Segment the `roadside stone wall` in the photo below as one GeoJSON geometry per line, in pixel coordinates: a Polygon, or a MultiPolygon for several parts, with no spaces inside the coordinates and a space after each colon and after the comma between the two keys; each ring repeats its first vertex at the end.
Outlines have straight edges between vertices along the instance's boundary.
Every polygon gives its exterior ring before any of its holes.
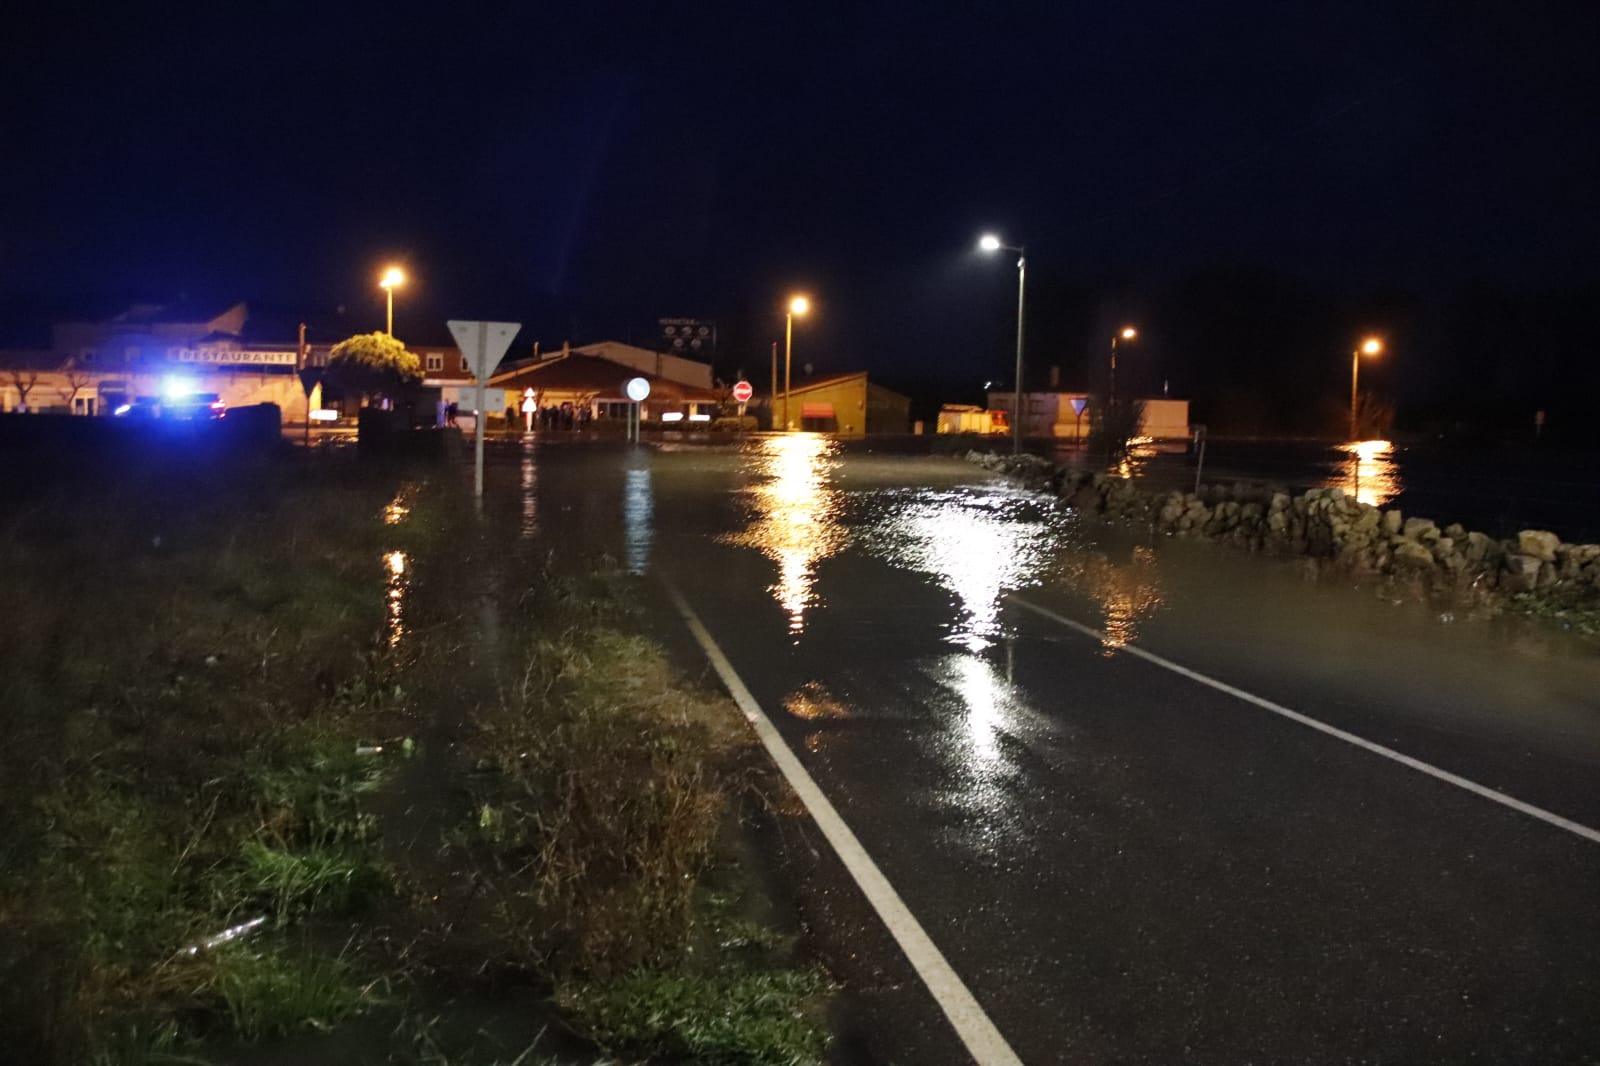
{"type": "Polygon", "coordinates": [[[1452,524],[1440,529],[1434,521],[1359,502],[1339,488],[1311,489],[1297,496],[1255,484],[1202,485],[1200,493],[1145,491],[1131,479],[1106,474],[1071,472],[1034,455],[1001,455],[972,451],[966,456],[971,462],[1013,478],[1034,489],[1055,494],[1083,513],[1105,516],[1147,526],[1158,533],[1230,544],[1241,548],[1316,559],[1355,572],[1420,579],[1431,586],[1513,593],[1560,588],[1600,593],[1600,545],[1563,543],[1554,532],[1524,529],[1515,538],[1499,539],[1452,524]]]}

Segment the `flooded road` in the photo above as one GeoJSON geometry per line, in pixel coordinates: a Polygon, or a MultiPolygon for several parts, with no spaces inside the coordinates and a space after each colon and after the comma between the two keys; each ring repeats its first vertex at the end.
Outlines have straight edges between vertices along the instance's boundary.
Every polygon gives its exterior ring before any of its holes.
{"type": "MultiPolygon", "coordinates": [[[[1600,465],[1594,452],[1585,449],[1520,445],[1460,447],[1437,441],[1402,443],[1380,440],[1345,442],[1214,440],[1207,443],[1203,475],[1205,481],[1255,481],[1284,486],[1297,492],[1311,487],[1339,487],[1366,503],[1436,520],[1441,527],[1454,522],[1500,537],[1513,536],[1522,528],[1552,529],[1568,542],[1585,543],[1600,539],[1600,465]]],[[[1194,450],[1171,442],[1138,445],[1123,471],[1162,488],[1193,488],[1196,469],[1194,450]]],[[[1070,466],[1084,462],[1080,452],[1069,444],[1060,443],[1048,453],[1056,462],[1070,466]]]]}
{"type": "MultiPolygon", "coordinates": [[[[1368,590],[1308,584],[1293,565],[1083,522],[1059,501],[1022,491],[958,460],[846,454],[820,437],[798,435],[718,448],[511,447],[491,458],[492,509],[569,559],[609,555],[634,574],[663,634],[682,643],[682,623],[652,590],[664,577],[681,590],[736,673],[1023,1062],[1578,1062],[1600,1044],[1600,846],[1576,830],[1600,826],[1600,656],[1554,637],[1389,602],[1368,590]],[[1451,776],[1544,813],[1546,821],[1452,782],[1451,776]]],[[[970,1059],[896,959],[862,964],[899,992],[877,998],[855,1052],[871,1061],[964,1062],[970,1059]]],[[[882,951],[882,935],[862,930],[860,952],[882,951]]]]}

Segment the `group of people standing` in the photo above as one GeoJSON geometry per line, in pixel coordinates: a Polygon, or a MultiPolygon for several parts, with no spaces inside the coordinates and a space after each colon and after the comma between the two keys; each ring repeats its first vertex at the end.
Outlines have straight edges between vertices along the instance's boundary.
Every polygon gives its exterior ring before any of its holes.
{"type": "MultiPolygon", "coordinates": [[[[591,422],[592,414],[590,408],[584,407],[575,408],[572,403],[568,402],[557,406],[540,407],[534,410],[532,421],[534,428],[541,430],[585,430],[591,422]]],[[[509,425],[521,420],[514,407],[507,406],[506,417],[509,425]]]]}

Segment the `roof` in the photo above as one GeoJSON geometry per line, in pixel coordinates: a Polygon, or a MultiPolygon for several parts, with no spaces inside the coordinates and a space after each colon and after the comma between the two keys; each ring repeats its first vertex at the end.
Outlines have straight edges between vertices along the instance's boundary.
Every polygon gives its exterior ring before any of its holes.
{"type": "Polygon", "coordinates": [[[909,397],[881,385],[868,381],[868,372],[864,370],[831,375],[826,377],[811,379],[799,384],[792,384],[789,391],[793,395],[834,387],[860,379],[866,383],[869,389],[876,393],[882,394],[886,393],[892,396],[909,401],[909,397]]]}
{"type": "Polygon", "coordinates": [[[662,354],[652,349],[648,349],[620,342],[607,340],[596,342],[572,348],[572,354],[593,355],[614,358],[620,357],[647,358],[653,359],[662,354]]]}
{"type": "Polygon", "coordinates": [[[868,375],[866,371],[857,371],[810,379],[798,384],[791,382],[789,392],[795,393],[817,389],[832,387],[859,378],[864,378],[868,375]]]}
{"type": "Polygon", "coordinates": [[[682,384],[598,356],[579,354],[574,349],[574,354],[517,366],[490,378],[489,384],[495,387],[514,389],[532,388],[542,391],[566,391],[593,394],[606,397],[624,397],[626,383],[633,378],[642,377],[651,384],[651,398],[672,402],[717,402],[722,398],[716,391],[682,384]]]}
{"type": "Polygon", "coordinates": [[[6,379],[3,375],[15,371],[54,371],[66,369],[70,359],[51,349],[10,349],[0,351],[0,385],[4,384],[6,379]]]}
{"type": "Polygon", "coordinates": [[[225,303],[201,303],[184,299],[166,304],[146,303],[135,303],[110,318],[108,324],[112,323],[124,325],[181,324],[208,324],[242,306],[241,301],[233,301],[225,303]]]}

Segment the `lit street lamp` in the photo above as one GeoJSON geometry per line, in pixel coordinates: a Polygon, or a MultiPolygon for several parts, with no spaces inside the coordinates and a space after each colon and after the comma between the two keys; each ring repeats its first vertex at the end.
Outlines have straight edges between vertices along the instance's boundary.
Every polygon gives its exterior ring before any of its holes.
{"type": "Polygon", "coordinates": [[[991,233],[980,237],[979,246],[982,251],[992,254],[1002,250],[1013,251],[1018,254],[1018,295],[1016,359],[1013,413],[1013,453],[1020,453],[1022,434],[1022,382],[1024,357],[1025,248],[1003,244],[999,238],[991,233]]]}
{"type": "Polygon", "coordinates": [[[1115,384],[1118,344],[1120,340],[1134,340],[1137,336],[1137,330],[1132,327],[1125,327],[1113,336],[1111,344],[1110,369],[1108,393],[1108,406],[1115,404],[1115,384]]]}
{"type": "Polygon", "coordinates": [[[404,283],[405,277],[402,271],[396,267],[390,267],[380,280],[380,286],[386,290],[387,296],[387,308],[386,331],[389,336],[393,337],[393,294],[395,287],[404,283]]]}
{"type": "Polygon", "coordinates": [[[1367,337],[1352,354],[1351,389],[1349,429],[1350,441],[1358,441],[1358,382],[1359,360],[1362,355],[1373,357],[1381,353],[1383,349],[1382,341],[1375,337],[1367,337]]]}
{"type": "Polygon", "coordinates": [[[810,302],[806,296],[798,295],[792,297],[787,307],[786,320],[784,378],[783,417],[785,432],[793,428],[790,418],[790,380],[792,356],[792,327],[795,316],[804,316],[809,312],[810,302]]]}

